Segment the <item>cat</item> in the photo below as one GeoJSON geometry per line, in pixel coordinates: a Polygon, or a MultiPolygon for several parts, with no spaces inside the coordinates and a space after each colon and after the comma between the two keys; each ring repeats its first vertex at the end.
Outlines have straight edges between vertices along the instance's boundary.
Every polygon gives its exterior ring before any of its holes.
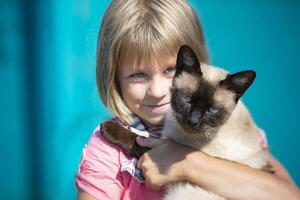
{"type": "MultiPolygon", "coordinates": [[[[180,48],[177,56],[176,69],[171,90],[171,108],[166,115],[162,135],[180,144],[194,148],[212,156],[244,164],[254,168],[273,172],[272,168],[267,161],[267,149],[262,148],[258,139],[258,129],[252,119],[247,109],[240,99],[253,82],[256,76],[255,72],[251,70],[243,71],[234,74],[230,74],[222,69],[199,62],[195,53],[190,47],[185,45],[180,48]]],[[[138,157],[148,150],[148,148],[140,147],[135,140],[137,136],[128,129],[116,121],[109,121],[102,124],[101,130],[105,138],[112,142],[121,146],[128,154],[138,157]]],[[[164,198],[165,200],[188,199],[225,199],[219,196],[188,182],[179,182],[168,186],[164,198]]]]}
{"type": "MultiPolygon", "coordinates": [[[[253,82],[256,76],[255,72],[251,70],[243,71],[234,74],[230,74],[222,69],[207,65],[203,63],[200,64],[193,50],[187,46],[183,46],[179,51],[177,59],[176,72],[173,82],[173,86],[171,90],[171,104],[172,108],[167,114],[162,135],[180,144],[195,148],[209,155],[220,158],[244,164],[251,167],[271,172],[274,172],[272,168],[267,161],[267,149],[262,148],[258,139],[258,129],[252,119],[247,109],[240,99],[253,82]]],[[[182,182],[169,185],[165,198],[165,200],[184,199],[225,199],[199,187],[186,182],[182,182]]]]}

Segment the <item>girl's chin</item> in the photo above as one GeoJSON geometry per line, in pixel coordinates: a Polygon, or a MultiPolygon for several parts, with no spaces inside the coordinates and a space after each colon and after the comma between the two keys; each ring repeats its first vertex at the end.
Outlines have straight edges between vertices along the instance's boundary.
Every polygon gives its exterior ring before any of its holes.
{"type": "Polygon", "coordinates": [[[141,120],[151,126],[152,125],[163,125],[165,115],[161,115],[163,116],[149,117],[141,117],[141,120]]]}

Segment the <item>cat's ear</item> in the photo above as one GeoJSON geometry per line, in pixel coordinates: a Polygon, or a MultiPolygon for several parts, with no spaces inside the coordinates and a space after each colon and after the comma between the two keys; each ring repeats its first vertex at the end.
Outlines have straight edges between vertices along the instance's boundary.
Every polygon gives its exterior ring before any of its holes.
{"type": "Polygon", "coordinates": [[[233,74],[227,76],[226,79],[220,82],[220,86],[222,86],[232,91],[236,94],[236,101],[238,101],[238,100],[250,86],[253,82],[256,76],[256,75],[255,71],[249,70],[245,70],[247,71],[243,71],[233,74]]]}
{"type": "Polygon", "coordinates": [[[180,49],[177,55],[176,70],[175,76],[176,76],[184,72],[192,74],[196,73],[200,75],[202,75],[202,74],[199,61],[198,60],[197,56],[193,50],[189,46],[183,45],[180,49]]]}

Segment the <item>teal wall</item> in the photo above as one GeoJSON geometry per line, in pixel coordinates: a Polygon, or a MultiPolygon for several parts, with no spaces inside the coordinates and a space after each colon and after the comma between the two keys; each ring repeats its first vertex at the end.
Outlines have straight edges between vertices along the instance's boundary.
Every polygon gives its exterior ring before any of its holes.
{"type": "MultiPolygon", "coordinates": [[[[16,0],[5,0],[0,3],[0,140],[1,149],[0,172],[0,199],[74,199],[76,194],[74,180],[83,145],[87,142],[91,132],[100,122],[110,116],[99,100],[95,83],[95,51],[99,24],[105,9],[110,1],[82,0],[49,1],[33,0],[26,1],[16,0]]],[[[257,71],[257,78],[254,84],[245,95],[244,100],[252,112],[254,119],[267,133],[272,153],[287,167],[296,182],[300,186],[300,154],[298,128],[300,108],[298,103],[300,85],[297,81],[300,73],[300,0],[255,0],[249,1],[191,0],[203,23],[212,64],[223,67],[232,72],[250,68],[257,71]]]]}

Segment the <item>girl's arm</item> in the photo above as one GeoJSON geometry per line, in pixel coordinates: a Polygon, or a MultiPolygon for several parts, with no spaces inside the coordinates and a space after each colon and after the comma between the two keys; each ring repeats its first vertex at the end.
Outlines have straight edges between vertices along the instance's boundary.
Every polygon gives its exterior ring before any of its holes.
{"type": "Polygon", "coordinates": [[[80,191],[78,193],[77,200],[96,200],[96,198],[95,198],[87,193],[88,192],[80,191]]]}
{"type": "Polygon", "coordinates": [[[114,199],[121,199],[123,194],[124,190],[121,173],[119,172],[120,166],[120,157],[121,149],[105,140],[100,131],[100,127],[97,127],[93,133],[88,143],[83,151],[82,157],[79,165],[78,172],[76,178],[76,185],[78,189],[78,199],[80,200],[99,199],[103,200],[114,199]]]}
{"type": "Polygon", "coordinates": [[[268,162],[269,162],[272,167],[273,165],[274,171],[275,169],[275,174],[279,177],[280,177],[285,180],[289,182],[294,185],[295,185],[295,184],[291,177],[287,171],[284,166],[282,166],[280,162],[274,157],[270,154],[269,153],[268,162]]]}
{"type": "MultiPolygon", "coordinates": [[[[174,182],[186,180],[229,199],[300,199],[300,193],[298,189],[282,166],[270,155],[269,160],[277,172],[275,175],[255,169],[249,167],[244,165],[213,157],[196,150],[176,144],[170,141],[166,141],[143,155],[139,162],[139,164],[143,170],[144,175],[146,179],[146,184],[153,189],[160,189],[169,184],[174,182]]],[[[136,141],[141,145],[148,146],[153,143],[152,139],[140,139],[136,141]]]]}

